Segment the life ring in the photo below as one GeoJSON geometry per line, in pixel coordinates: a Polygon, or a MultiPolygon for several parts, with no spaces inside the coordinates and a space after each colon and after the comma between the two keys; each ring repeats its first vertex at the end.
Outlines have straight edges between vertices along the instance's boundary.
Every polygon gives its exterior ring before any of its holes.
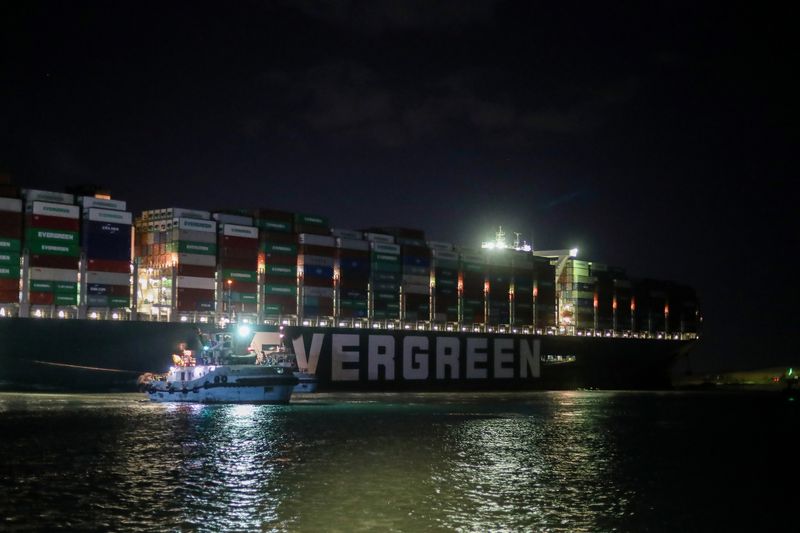
{"type": "Polygon", "coordinates": [[[228,380],[226,375],[224,375],[221,377],[222,383],[227,383],[228,380]]]}
{"type": "Polygon", "coordinates": [[[220,376],[215,376],[214,378],[214,382],[215,384],[219,384],[220,382],[220,376]]]}
{"type": "Polygon", "coordinates": [[[211,385],[209,381],[205,381],[203,385],[203,388],[206,389],[210,388],[211,385]]]}
{"type": "Polygon", "coordinates": [[[196,386],[194,388],[193,386],[192,392],[196,394],[199,392],[199,388],[200,387],[196,386]]]}

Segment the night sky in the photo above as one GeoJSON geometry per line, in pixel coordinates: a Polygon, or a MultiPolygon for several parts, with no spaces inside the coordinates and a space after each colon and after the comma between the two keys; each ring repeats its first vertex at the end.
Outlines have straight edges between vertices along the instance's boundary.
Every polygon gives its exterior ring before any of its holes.
{"type": "Polygon", "coordinates": [[[580,257],[625,267],[630,275],[676,280],[697,287],[705,315],[705,337],[690,361],[695,372],[800,362],[796,349],[800,302],[794,255],[798,246],[795,197],[789,184],[796,175],[796,141],[790,145],[797,89],[790,14],[762,7],[701,6],[696,3],[612,3],[420,1],[310,1],[193,3],[161,2],[4,2],[0,10],[0,169],[21,186],[57,190],[71,184],[98,183],[136,210],[163,207],[265,207],[325,215],[339,228],[391,225],[423,228],[430,239],[474,246],[491,237],[497,225],[521,233],[539,249],[580,247],[580,257]]]}

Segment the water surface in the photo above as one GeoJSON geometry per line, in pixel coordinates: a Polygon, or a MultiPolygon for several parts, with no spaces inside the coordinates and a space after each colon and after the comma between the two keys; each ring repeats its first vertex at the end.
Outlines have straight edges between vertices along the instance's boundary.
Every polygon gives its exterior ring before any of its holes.
{"type": "Polygon", "coordinates": [[[0,394],[0,530],[39,530],[358,531],[769,531],[794,526],[794,488],[782,489],[782,481],[797,483],[798,405],[772,394],[570,392],[457,394],[317,395],[295,400],[289,406],[209,406],[147,403],[138,395],[60,395],[0,394]]]}

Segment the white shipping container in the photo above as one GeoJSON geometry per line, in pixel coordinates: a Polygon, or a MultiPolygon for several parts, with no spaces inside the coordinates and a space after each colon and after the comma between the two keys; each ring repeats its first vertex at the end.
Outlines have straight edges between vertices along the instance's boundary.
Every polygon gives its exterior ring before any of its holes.
{"type": "Polygon", "coordinates": [[[196,254],[178,254],[178,263],[183,264],[201,266],[216,266],[216,256],[212,255],[196,254]]]}
{"type": "Polygon", "coordinates": [[[13,198],[0,198],[0,211],[7,212],[15,212],[17,213],[22,212],[22,200],[13,198]]]}
{"type": "Polygon", "coordinates": [[[258,239],[258,228],[254,227],[225,223],[222,227],[222,232],[224,236],[230,236],[247,238],[258,239]]]}
{"type": "Polygon", "coordinates": [[[481,255],[477,254],[469,253],[460,253],[460,259],[465,262],[472,263],[477,263],[484,264],[484,259],[481,255]]]}
{"type": "Polygon", "coordinates": [[[403,288],[403,292],[406,294],[416,294],[425,295],[429,294],[429,287],[426,285],[405,285],[403,288]]]}
{"type": "Polygon", "coordinates": [[[310,234],[299,234],[299,243],[308,245],[330,247],[334,247],[336,244],[335,238],[330,236],[326,236],[310,234]]]}
{"type": "Polygon", "coordinates": [[[374,242],[380,242],[384,243],[393,244],[395,241],[394,237],[389,235],[364,232],[364,238],[369,241],[374,242]]]}
{"type": "Polygon", "coordinates": [[[179,218],[184,218],[206,220],[211,220],[211,213],[207,211],[186,209],[184,208],[166,208],[158,211],[161,212],[160,218],[170,218],[174,219],[179,218]]]}
{"type": "Polygon", "coordinates": [[[363,240],[363,233],[359,231],[336,228],[332,228],[331,232],[333,236],[345,239],[358,240],[363,240]]]}
{"type": "Polygon", "coordinates": [[[304,296],[322,297],[331,298],[333,297],[334,288],[324,287],[318,287],[304,286],[302,290],[304,296]]]}
{"type": "Polygon", "coordinates": [[[31,267],[29,270],[30,279],[35,280],[43,280],[78,283],[78,271],[73,269],[63,269],[49,268],[31,267]]]}
{"type": "Polygon", "coordinates": [[[374,252],[383,253],[393,254],[398,255],[400,254],[400,246],[398,245],[379,242],[371,242],[371,247],[374,252]]]}
{"type": "Polygon", "coordinates": [[[48,202],[62,204],[74,204],[75,200],[74,196],[70,194],[48,191],[28,189],[23,189],[22,192],[28,206],[35,201],[48,202]]]}
{"type": "Polygon", "coordinates": [[[129,212],[114,210],[95,208],[89,208],[84,211],[84,213],[90,221],[109,222],[119,224],[128,225],[132,225],[132,214],[129,212]]]}
{"type": "Polygon", "coordinates": [[[122,211],[126,211],[126,202],[121,200],[114,200],[97,198],[89,196],[82,196],[78,198],[78,203],[82,205],[84,209],[93,208],[107,209],[111,210],[122,211]]]}
{"type": "Polygon", "coordinates": [[[51,216],[72,219],[78,219],[80,215],[80,209],[78,206],[38,201],[35,201],[25,209],[35,215],[51,216]]]}
{"type": "Polygon", "coordinates": [[[445,251],[434,249],[433,248],[432,253],[433,257],[444,260],[450,260],[457,261],[459,257],[457,252],[451,251],[445,251]]]}
{"type": "Polygon", "coordinates": [[[334,266],[335,258],[331,257],[311,255],[306,254],[298,255],[298,266],[306,266],[304,265],[312,266],[326,266],[330,267],[334,266]]]}
{"type": "Polygon", "coordinates": [[[172,220],[174,228],[176,222],[179,229],[216,233],[217,229],[216,222],[190,218],[178,218],[172,220]]]}
{"type": "Polygon", "coordinates": [[[210,290],[214,290],[216,282],[214,278],[208,278],[185,276],[176,276],[176,287],[181,288],[201,289],[210,290]]]}
{"type": "Polygon", "coordinates": [[[86,284],[93,284],[118,285],[129,285],[131,281],[131,276],[127,273],[106,272],[86,271],[86,284]]]}
{"type": "Polygon", "coordinates": [[[407,284],[414,285],[422,284],[423,285],[428,285],[430,282],[430,276],[418,275],[405,275],[405,273],[402,277],[403,282],[407,284]]]}
{"type": "Polygon", "coordinates": [[[203,231],[184,230],[178,229],[173,229],[172,236],[173,240],[181,240],[211,244],[216,244],[217,238],[217,234],[203,231]]]}
{"type": "Polygon", "coordinates": [[[369,242],[364,240],[357,240],[342,238],[337,238],[337,247],[341,249],[367,251],[369,251],[369,242]]]}
{"type": "Polygon", "coordinates": [[[212,218],[221,224],[232,224],[244,226],[253,226],[253,220],[251,217],[224,213],[213,213],[212,218]]]}
{"type": "Polygon", "coordinates": [[[427,241],[427,245],[430,249],[434,250],[445,251],[451,251],[454,249],[454,245],[450,243],[439,242],[435,241],[427,241]]]}

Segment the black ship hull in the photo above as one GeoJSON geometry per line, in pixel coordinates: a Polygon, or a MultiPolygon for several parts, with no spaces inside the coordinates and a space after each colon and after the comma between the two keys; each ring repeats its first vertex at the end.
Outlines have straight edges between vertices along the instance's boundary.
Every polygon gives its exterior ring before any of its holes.
{"type": "MultiPolygon", "coordinates": [[[[687,353],[695,341],[479,333],[458,333],[429,331],[371,330],[287,326],[283,331],[283,342],[296,353],[301,364],[317,375],[320,391],[405,391],[504,390],[547,390],[587,388],[612,389],[662,389],[670,387],[670,369],[677,358],[687,353]]],[[[135,391],[139,375],[147,372],[164,373],[171,363],[170,355],[183,347],[196,350],[199,346],[198,328],[210,329],[204,324],[32,319],[0,319],[0,390],[81,391],[135,391]]]]}

